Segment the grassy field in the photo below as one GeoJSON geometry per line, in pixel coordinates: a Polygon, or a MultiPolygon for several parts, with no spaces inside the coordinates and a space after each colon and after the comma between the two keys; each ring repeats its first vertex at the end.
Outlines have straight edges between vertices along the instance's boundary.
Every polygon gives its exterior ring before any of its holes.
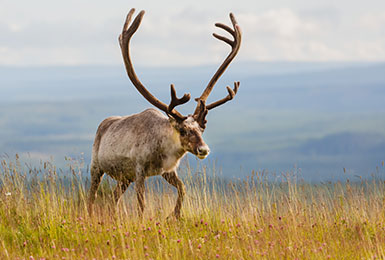
{"type": "MultiPolygon", "coordinates": [[[[290,173],[285,176],[278,176],[276,181],[270,182],[263,172],[253,173],[249,178],[230,182],[213,176],[214,169],[200,168],[200,172],[192,172],[188,166],[181,167],[180,175],[184,177],[187,193],[182,212],[182,220],[167,219],[175,204],[176,192],[164,180],[156,179],[147,183],[145,216],[142,220],[137,216],[136,199],[132,186],[127,192],[116,209],[109,203],[114,182],[107,179],[103,183],[98,196],[94,215],[90,217],[86,210],[87,181],[80,170],[83,166],[76,162],[69,162],[72,174],[63,179],[62,173],[49,163],[42,163],[41,169],[32,169],[18,161],[3,160],[1,164],[0,174],[0,259],[217,259],[385,259],[385,183],[377,179],[317,184],[309,184],[298,180],[290,173]]],[[[384,175],[384,163],[377,168],[379,175],[384,175]]]]}

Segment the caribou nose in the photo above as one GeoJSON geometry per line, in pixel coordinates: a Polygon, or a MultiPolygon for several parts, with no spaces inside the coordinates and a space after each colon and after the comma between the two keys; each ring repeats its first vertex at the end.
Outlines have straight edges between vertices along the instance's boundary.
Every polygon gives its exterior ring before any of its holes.
{"type": "Polygon", "coordinates": [[[198,152],[198,156],[201,157],[205,157],[209,154],[210,150],[207,146],[200,146],[202,147],[198,147],[197,152],[198,152]]]}

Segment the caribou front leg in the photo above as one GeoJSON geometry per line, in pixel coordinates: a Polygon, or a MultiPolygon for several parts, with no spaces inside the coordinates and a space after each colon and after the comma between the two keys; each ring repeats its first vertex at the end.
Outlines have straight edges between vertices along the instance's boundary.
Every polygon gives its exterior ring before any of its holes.
{"type": "Polygon", "coordinates": [[[174,211],[174,216],[178,219],[180,218],[180,214],[181,208],[185,193],[185,187],[183,183],[179,178],[176,172],[174,171],[172,172],[167,172],[163,174],[162,175],[162,176],[165,180],[176,188],[177,188],[178,194],[178,196],[176,204],[174,211]]]}

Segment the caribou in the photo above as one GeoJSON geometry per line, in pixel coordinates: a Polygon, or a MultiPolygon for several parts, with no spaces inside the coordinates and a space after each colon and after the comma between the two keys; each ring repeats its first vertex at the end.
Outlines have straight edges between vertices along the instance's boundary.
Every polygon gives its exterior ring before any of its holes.
{"type": "Polygon", "coordinates": [[[223,98],[212,103],[206,104],[207,99],[215,84],[238,53],[241,42],[241,30],[233,14],[229,13],[232,27],[217,22],[215,26],[228,32],[233,39],[228,38],[214,33],[214,37],[230,45],[231,51],[209,82],[200,97],[196,98],[197,105],[193,114],[185,116],[178,112],[175,107],[186,103],[190,100],[191,94],[184,94],[181,98],[177,97],[175,87],[171,83],[171,100],[168,105],[159,100],[151,94],[138,78],[135,72],[130,56],[130,40],[140,25],[145,13],[143,9],[131,23],[135,9],[131,9],[127,15],[119,41],[126,71],[129,78],[135,87],[144,98],[159,110],[151,108],[136,114],[125,116],[114,116],[104,119],[100,124],[97,130],[92,149],[92,158],[90,167],[91,177],[91,184],[88,197],[88,210],[91,215],[96,197],[96,192],[105,173],[117,181],[117,186],[113,192],[114,204],[118,203],[120,198],[132,182],[135,182],[135,190],[137,195],[139,216],[143,216],[145,205],[144,197],[145,179],[151,176],[160,175],[170,184],[176,188],[178,194],[175,208],[171,216],[180,217],[181,208],[185,193],[185,187],[177,173],[177,168],[182,157],[189,152],[201,159],[207,158],[210,150],[202,137],[207,122],[206,117],[208,111],[233,99],[237,93],[240,83],[234,81],[234,88],[227,87],[228,95],[223,98]]]}

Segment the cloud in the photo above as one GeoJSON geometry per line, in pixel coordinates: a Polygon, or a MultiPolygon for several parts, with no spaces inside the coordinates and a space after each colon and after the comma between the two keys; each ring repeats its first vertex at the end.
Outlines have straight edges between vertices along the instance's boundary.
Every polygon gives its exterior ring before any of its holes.
{"type": "Polygon", "coordinates": [[[250,35],[248,41],[245,42],[246,47],[241,51],[244,53],[243,57],[251,57],[257,60],[270,61],[278,61],[282,60],[297,61],[381,61],[385,60],[385,54],[384,33],[381,33],[382,28],[385,28],[385,20],[383,15],[371,16],[365,16],[361,19],[357,19],[340,21],[342,19],[337,11],[332,12],[332,18],[329,20],[325,19],[325,11],[317,12],[313,10],[310,12],[295,12],[289,9],[274,9],[261,14],[245,13],[240,16],[245,33],[245,38],[250,35]],[[372,33],[368,37],[368,31],[372,33]],[[366,29],[361,28],[366,25],[366,29]]]}
{"type": "Polygon", "coordinates": [[[367,13],[362,15],[359,20],[359,24],[365,29],[370,31],[377,32],[385,33],[385,11],[381,11],[383,12],[373,12],[367,13]]]}
{"type": "MultiPolygon", "coordinates": [[[[337,61],[360,60],[385,60],[384,38],[385,26],[385,12],[367,12],[357,17],[344,15],[335,8],[323,8],[306,11],[297,11],[292,8],[271,8],[259,12],[243,10],[237,10],[236,16],[244,34],[242,48],[236,60],[280,61],[284,60],[297,61],[337,61]]],[[[51,14],[45,14],[44,18],[36,18],[18,22],[12,19],[0,18],[0,65],[68,65],[91,64],[122,64],[117,39],[125,16],[116,15],[111,11],[104,16],[96,15],[90,17],[82,17],[80,10],[70,19],[63,14],[58,18],[51,14]]],[[[224,12],[185,7],[168,12],[166,16],[164,12],[148,12],[145,16],[142,24],[132,41],[132,54],[135,65],[154,66],[187,66],[221,62],[229,51],[228,46],[212,37],[211,32],[228,34],[214,27],[215,22],[231,23],[224,12]]]]}
{"type": "Polygon", "coordinates": [[[316,25],[308,21],[303,20],[297,15],[289,9],[276,9],[265,12],[259,15],[249,13],[247,14],[242,14],[240,17],[245,26],[247,31],[252,33],[254,35],[263,35],[273,37],[295,37],[303,33],[310,33],[316,29],[316,25]]]}

